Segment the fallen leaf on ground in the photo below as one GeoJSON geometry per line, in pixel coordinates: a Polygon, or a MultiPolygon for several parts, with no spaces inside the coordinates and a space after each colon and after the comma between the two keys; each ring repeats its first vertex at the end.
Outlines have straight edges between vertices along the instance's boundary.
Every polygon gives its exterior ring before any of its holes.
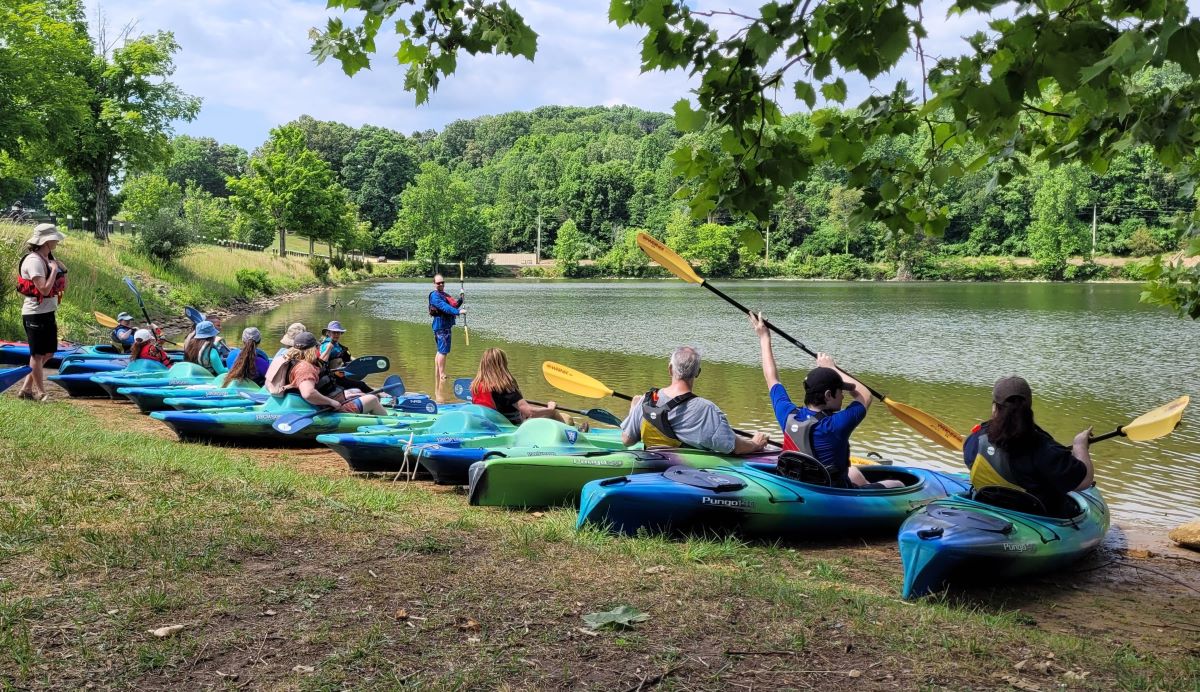
{"type": "Polygon", "coordinates": [[[1063,677],[1069,681],[1076,682],[1082,682],[1090,675],[1090,671],[1077,672],[1068,670],[1064,673],[1063,677]]]}
{"type": "Polygon", "coordinates": [[[404,620],[409,618],[408,614],[406,610],[402,608],[395,611],[394,617],[399,620],[404,620]]]}
{"type": "Polygon", "coordinates": [[[278,613],[277,612],[273,610],[267,610],[262,614],[269,617],[274,616],[278,613]]]}
{"type": "Polygon", "coordinates": [[[160,638],[170,636],[175,634],[187,627],[184,625],[171,625],[162,627],[152,630],[147,630],[153,635],[160,638]]]}
{"type": "Polygon", "coordinates": [[[297,665],[293,667],[292,671],[297,673],[306,674],[312,673],[316,670],[313,666],[297,665]]]}
{"type": "Polygon", "coordinates": [[[656,565],[647,568],[642,571],[647,574],[655,574],[665,572],[667,568],[662,565],[656,565]]]}
{"type": "Polygon", "coordinates": [[[851,678],[857,678],[862,675],[862,671],[857,669],[853,669],[848,672],[848,676],[851,678]]]}
{"type": "Polygon", "coordinates": [[[649,614],[643,612],[629,605],[620,605],[612,610],[591,613],[584,615],[583,619],[588,626],[595,630],[606,627],[617,628],[630,628],[636,623],[645,621],[650,618],[649,614]]]}
{"type": "Polygon", "coordinates": [[[475,620],[469,617],[464,624],[459,625],[460,629],[468,631],[479,631],[481,627],[480,623],[475,620]]]}

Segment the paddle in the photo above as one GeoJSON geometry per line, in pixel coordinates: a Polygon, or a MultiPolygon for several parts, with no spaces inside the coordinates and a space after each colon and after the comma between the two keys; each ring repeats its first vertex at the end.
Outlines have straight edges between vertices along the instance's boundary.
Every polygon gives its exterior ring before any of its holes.
{"type": "MultiPolygon", "coordinates": [[[[602,408],[594,408],[586,410],[580,410],[563,407],[556,404],[556,410],[582,415],[597,422],[618,427],[623,421],[612,413],[602,408]]],[[[468,378],[459,378],[454,381],[454,393],[456,397],[466,401],[471,401],[470,394],[472,380],[468,378]]],[[[529,404],[537,406],[547,406],[543,403],[530,400],[526,400],[529,404]]]]}
{"type": "Polygon", "coordinates": [[[362,356],[354,359],[340,368],[335,369],[335,371],[341,371],[346,375],[355,379],[360,379],[368,375],[385,372],[390,368],[390,360],[385,356],[379,355],[377,356],[362,356]]]}
{"type": "MultiPolygon", "coordinates": [[[[932,441],[953,451],[962,451],[963,437],[950,426],[929,414],[910,405],[895,401],[864,383],[873,396],[881,400],[894,416],[932,441]]],[[[689,263],[661,242],[641,231],[637,237],[637,244],[649,257],[685,282],[698,284],[708,289],[747,315],[751,314],[748,308],[710,284],[696,273],[689,263]]],[[[769,329],[814,358],[818,355],[804,344],[764,319],[764,323],[769,329]]]]}
{"type": "Polygon", "coordinates": [[[119,324],[115,318],[97,311],[93,313],[96,320],[101,326],[111,329],[118,328],[119,324]]]}
{"type": "Polygon", "coordinates": [[[3,370],[0,370],[0,392],[3,392],[17,382],[25,378],[32,370],[29,366],[22,366],[3,370]]]}
{"type": "Polygon", "coordinates": [[[128,288],[133,292],[141,310],[146,323],[147,329],[151,330],[157,341],[178,345],[176,342],[163,338],[154,328],[153,323],[144,304],[142,297],[132,280],[128,277],[124,277],[123,281],[128,288]]]}
{"type": "MultiPolygon", "coordinates": [[[[356,400],[366,395],[360,395],[346,400],[343,404],[336,407],[327,406],[321,407],[311,412],[286,414],[282,415],[272,423],[272,428],[281,433],[291,435],[309,426],[314,420],[316,416],[327,413],[334,412],[346,403],[356,400]]],[[[398,390],[403,391],[405,384],[401,381],[387,384],[371,393],[376,395],[398,390]]]]}
{"type": "Polygon", "coordinates": [[[1119,436],[1126,437],[1132,441],[1148,441],[1162,437],[1173,431],[1178,425],[1185,409],[1190,401],[1190,396],[1184,395],[1169,403],[1154,409],[1138,417],[1126,425],[1117,427],[1114,431],[1089,438],[1089,444],[1119,436]]]}
{"type": "MultiPolygon", "coordinates": [[[[465,298],[465,284],[464,263],[460,261],[460,292],[465,298]]],[[[467,316],[464,312],[462,315],[463,319],[464,337],[466,346],[469,346],[469,330],[467,324],[467,316]]]]}
{"type": "MultiPolygon", "coordinates": [[[[546,360],[543,364],[543,374],[548,383],[557,388],[572,394],[589,398],[601,398],[612,396],[628,401],[632,401],[633,397],[623,393],[614,391],[598,380],[581,372],[560,364],[546,360]]],[[[749,438],[753,437],[754,433],[734,428],[733,432],[741,436],[749,438]]],[[[768,444],[780,446],[778,442],[768,439],[768,444]]]]}
{"type": "Polygon", "coordinates": [[[194,325],[206,319],[205,314],[191,306],[184,306],[184,311],[185,315],[194,325]]]}

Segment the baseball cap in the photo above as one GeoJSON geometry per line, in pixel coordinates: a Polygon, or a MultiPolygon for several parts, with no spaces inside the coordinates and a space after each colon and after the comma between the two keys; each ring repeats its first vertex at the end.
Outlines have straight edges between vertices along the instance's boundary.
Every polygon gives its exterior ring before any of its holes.
{"type": "Polygon", "coordinates": [[[246,327],[242,333],[242,342],[253,341],[256,343],[260,343],[263,338],[259,329],[254,327],[246,327]]]}
{"type": "Polygon", "coordinates": [[[134,339],[138,341],[147,342],[155,338],[152,333],[149,329],[142,328],[135,331],[134,335],[134,339]]]}
{"type": "Polygon", "coordinates": [[[122,321],[131,320],[134,318],[130,313],[124,312],[120,312],[116,318],[118,322],[122,321]]]}
{"type": "Polygon", "coordinates": [[[1021,397],[1031,404],[1032,398],[1031,390],[1027,381],[1020,377],[1016,376],[1009,376],[998,380],[995,384],[993,390],[993,401],[996,403],[1003,403],[1012,397],[1021,397]]]}
{"type": "Polygon", "coordinates": [[[806,394],[817,393],[841,389],[849,391],[854,389],[853,385],[847,384],[835,369],[824,367],[818,367],[811,370],[805,378],[804,383],[806,394]]]}
{"type": "Polygon", "coordinates": [[[314,334],[310,332],[303,331],[293,337],[294,347],[300,349],[306,349],[316,347],[318,342],[314,334]]]}

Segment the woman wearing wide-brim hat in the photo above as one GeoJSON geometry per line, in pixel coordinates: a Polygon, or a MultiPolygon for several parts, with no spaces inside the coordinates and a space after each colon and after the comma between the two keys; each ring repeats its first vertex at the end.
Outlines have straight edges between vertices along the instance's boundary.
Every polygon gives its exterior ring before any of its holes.
{"type": "Polygon", "coordinates": [[[320,357],[339,379],[339,384],[346,388],[355,388],[367,393],[374,390],[364,382],[349,378],[341,371],[336,369],[348,364],[352,358],[350,351],[340,340],[342,335],[347,331],[337,320],[332,320],[322,331],[324,338],[319,346],[320,357]]]}
{"type": "Polygon", "coordinates": [[[60,298],[66,289],[66,267],[53,256],[53,251],[65,237],[54,224],[44,223],[35,227],[33,234],[27,241],[26,253],[19,264],[18,292],[25,296],[22,306],[22,320],[30,351],[30,365],[32,372],[24,379],[18,394],[19,398],[42,401],[47,398],[44,385],[44,366],[58,348],[58,333],[56,314],[60,298]]]}

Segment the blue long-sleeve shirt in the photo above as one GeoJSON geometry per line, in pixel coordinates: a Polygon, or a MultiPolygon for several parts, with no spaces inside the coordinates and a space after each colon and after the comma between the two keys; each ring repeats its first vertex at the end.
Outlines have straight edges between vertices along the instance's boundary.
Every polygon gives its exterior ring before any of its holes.
{"type": "Polygon", "coordinates": [[[448,300],[449,296],[445,292],[432,291],[429,296],[429,304],[442,313],[433,317],[432,328],[435,331],[439,331],[449,329],[455,325],[456,317],[460,312],[458,308],[450,304],[448,300]]]}

